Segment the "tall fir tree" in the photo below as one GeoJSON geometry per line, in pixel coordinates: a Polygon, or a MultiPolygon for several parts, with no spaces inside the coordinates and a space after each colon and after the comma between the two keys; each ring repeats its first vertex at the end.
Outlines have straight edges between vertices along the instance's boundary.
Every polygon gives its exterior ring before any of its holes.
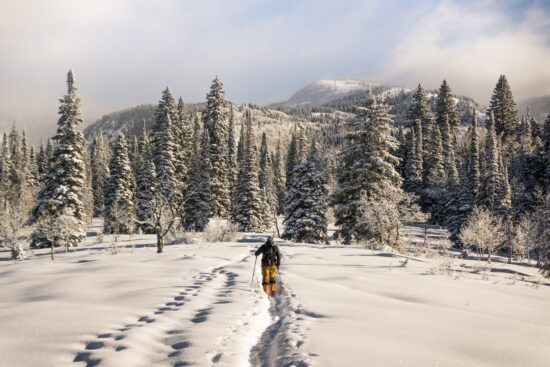
{"type": "Polygon", "coordinates": [[[183,198],[183,193],[186,186],[192,148],[191,135],[191,127],[187,115],[187,109],[181,97],[179,98],[176,110],[176,119],[173,125],[174,131],[174,171],[176,178],[176,186],[175,190],[177,193],[176,198],[178,207],[182,204],[183,198]]]}
{"type": "Polygon", "coordinates": [[[543,156],[543,162],[545,162],[545,181],[546,193],[550,195],[550,113],[544,122],[542,134],[543,156]]]}
{"type": "Polygon", "coordinates": [[[91,163],[92,185],[93,197],[94,215],[97,216],[104,213],[105,186],[109,173],[110,149],[105,139],[102,134],[97,134],[93,139],[91,149],[91,163]]]}
{"type": "Polygon", "coordinates": [[[162,97],[155,112],[155,119],[152,131],[152,139],[151,137],[153,159],[155,167],[156,184],[156,188],[161,195],[170,203],[178,206],[180,193],[177,179],[175,173],[175,142],[173,123],[177,117],[175,101],[169,89],[167,88],[162,92],[162,97]]]}
{"type": "MultiPolygon", "coordinates": [[[[454,96],[453,96],[449,85],[446,80],[443,80],[438,93],[436,104],[436,124],[442,128],[446,120],[450,127],[452,133],[454,134],[454,130],[458,127],[460,123],[460,119],[458,113],[456,109],[456,104],[454,96]]],[[[453,144],[454,146],[454,139],[453,144]]]]}
{"type": "Polygon", "coordinates": [[[281,214],[284,212],[284,208],[286,193],[286,187],[284,177],[281,147],[280,139],[277,144],[276,150],[274,155],[272,159],[273,165],[273,169],[274,183],[278,206],[277,207],[277,214],[281,214]]]}
{"type": "Polygon", "coordinates": [[[471,132],[471,136],[469,156],[468,168],[469,202],[471,207],[477,202],[479,194],[480,182],[480,163],[479,146],[477,126],[476,112],[474,108],[473,113],[471,132]]]}
{"type": "Polygon", "coordinates": [[[129,158],[127,140],[122,132],[117,138],[113,151],[109,166],[109,170],[110,174],[105,186],[105,198],[104,233],[109,234],[133,233],[135,226],[134,175],[129,158]]]}
{"type": "Polygon", "coordinates": [[[492,211],[495,209],[495,203],[498,194],[500,179],[501,181],[499,166],[499,147],[495,129],[495,122],[493,113],[490,113],[489,118],[486,124],[487,130],[484,159],[484,168],[480,188],[480,195],[479,202],[488,209],[492,211]]]}
{"type": "Polygon", "coordinates": [[[440,127],[442,137],[443,159],[443,165],[445,172],[447,192],[457,192],[459,188],[459,177],[456,164],[455,147],[455,137],[451,126],[449,123],[449,119],[444,116],[443,121],[440,127]]]}
{"type": "Polygon", "coordinates": [[[319,152],[313,142],[307,162],[296,165],[292,176],[293,181],[287,195],[287,206],[285,210],[285,229],[281,237],[299,242],[318,243],[326,239],[327,231],[327,195],[326,180],[321,171],[319,159],[319,152]]]}
{"type": "Polygon", "coordinates": [[[210,162],[211,166],[210,179],[210,196],[211,202],[210,204],[211,216],[218,217],[223,217],[228,214],[230,207],[230,201],[229,168],[227,162],[227,146],[228,126],[227,105],[222,81],[216,76],[211,85],[210,90],[206,97],[206,107],[203,112],[204,129],[209,133],[210,149],[210,162]]]}
{"type": "Polygon", "coordinates": [[[292,132],[291,138],[289,146],[286,157],[285,178],[286,186],[287,190],[289,189],[292,181],[292,174],[294,166],[297,162],[298,158],[298,145],[296,134],[296,132],[292,132]]]}
{"type": "Polygon", "coordinates": [[[73,72],[69,70],[67,78],[67,93],[60,101],[58,127],[55,137],[56,147],[51,160],[49,171],[43,188],[39,194],[37,203],[33,211],[33,221],[39,223],[33,233],[31,246],[36,247],[49,246],[59,244],[57,239],[52,240],[46,234],[45,222],[40,220],[49,217],[58,220],[63,216],[71,218],[72,225],[65,229],[63,241],[68,245],[76,246],[85,236],[85,210],[83,200],[85,189],[86,169],[83,155],[85,144],[84,138],[78,127],[82,122],[80,109],[81,101],[76,88],[73,72]]]}
{"type": "Polygon", "coordinates": [[[156,177],[156,173],[151,151],[151,148],[148,135],[144,123],[138,143],[138,157],[137,168],[135,176],[136,184],[135,198],[136,210],[136,218],[140,229],[143,233],[150,234],[156,233],[152,224],[151,224],[153,216],[153,202],[155,193],[156,177]]]}
{"type": "Polygon", "coordinates": [[[340,166],[337,173],[338,177],[338,187],[332,198],[332,203],[335,207],[336,225],[340,226],[338,233],[347,244],[354,239],[393,244],[398,241],[399,216],[396,203],[402,198],[401,185],[401,176],[394,170],[399,160],[389,152],[397,148],[397,141],[390,134],[392,120],[389,114],[389,107],[383,103],[379,103],[373,95],[369,94],[366,107],[357,107],[357,113],[351,129],[346,136],[347,143],[340,154],[340,166]]]}
{"type": "MultiPolygon", "coordinates": [[[[434,118],[425,92],[421,85],[419,84],[413,94],[411,105],[408,112],[408,119],[414,124],[417,119],[420,120],[422,129],[422,147],[424,170],[427,174],[428,167],[425,165],[432,159],[429,155],[430,151],[429,142],[432,135],[432,128],[434,125],[434,118]]],[[[417,133],[417,139],[419,136],[417,133]]]]}
{"type": "Polygon", "coordinates": [[[235,139],[235,117],[233,108],[233,104],[230,104],[229,120],[227,142],[227,156],[229,171],[229,182],[231,193],[233,193],[236,183],[237,176],[238,172],[237,157],[237,147],[235,139]]]}
{"type": "Polygon", "coordinates": [[[210,179],[211,166],[210,159],[210,146],[209,134],[206,129],[201,133],[199,120],[197,117],[194,122],[193,139],[193,156],[190,168],[191,175],[189,176],[182,217],[182,223],[185,230],[190,231],[203,231],[209,223],[210,205],[211,201],[210,196],[211,192],[210,179]]]}
{"type": "Polygon", "coordinates": [[[232,221],[238,225],[240,231],[250,232],[264,231],[268,225],[266,221],[267,216],[262,191],[259,186],[259,178],[258,153],[256,148],[252,117],[248,110],[245,116],[245,137],[243,149],[244,158],[240,165],[232,212],[232,221]]]}
{"type": "Polygon", "coordinates": [[[493,115],[495,133],[497,137],[502,135],[504,143],[507,143],[514,139],[517,134],[519,122],[515,101],[514,101],[510,86],[505,75],[500,75],[500,76],[493,92],[487,112],[487,119],[490,119],[490,115],[493,115]]]}

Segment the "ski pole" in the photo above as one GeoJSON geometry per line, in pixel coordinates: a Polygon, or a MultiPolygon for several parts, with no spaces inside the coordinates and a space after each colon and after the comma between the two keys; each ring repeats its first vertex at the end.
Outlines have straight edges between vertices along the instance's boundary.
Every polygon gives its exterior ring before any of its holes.
{"type": "Polygon", "coordinates": [[[252,288],[253,281],[256,267],[257,260],[257,256],[256,256],[254,265],[252,277],[250,287],[252,288]]]}

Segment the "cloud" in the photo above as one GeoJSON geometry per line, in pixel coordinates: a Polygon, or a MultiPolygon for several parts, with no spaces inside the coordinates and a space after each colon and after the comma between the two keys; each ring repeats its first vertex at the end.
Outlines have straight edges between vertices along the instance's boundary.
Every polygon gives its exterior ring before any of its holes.
{"type": "Polygon", "coordinates": [[[446,1],[439,4],[433,11],[426,14],[411,28],[409,33],[394,49],[390,57],[387,68],[381,78],[411,85],[419,82],[429,88],[436,88],[445,77],[456,93],[472,96],[482,103],[487,103],[500,74],[505,74],[510,82],[516,98],[522,98],[550,94],[550,69],[547,64],[550,59],[549,34],[550,20],[545,10],[536,3],[524,10],[520,17],[517,12],[511,14],[520,19],[513,20],[510,15],[490,1],[465,5],[446,1]]]}
{"type": "Polygon", "coordinates": [[[471,95],[481,102],[486,102],[500,73],[507,73],[516,97],[548,93],[549,72],[544,64],[549,58],[547,9],[535,1],[511,1],[361,0],[318,1],[314,0],[279,1],[259,0],[224,1],[220,0],[189,1],[173,0],[50,0],[0,0],[0,131],[10,126],[15,119],[20,127],[26,127],[34,141],[53,132],[57,118],[58,99],[65,91],[65,76],[68,69],[74,69],[81,96],[85,122],[90,123],[106,113],[143,103],[155,103],[166,84],[178,96],[189,102],[202,101],[214,76],[219,74],[225,84],[228,98],[234,101],[264,103],[285,99],[307,83],[320,79],[352,77],[368,77],[398,85],[412,86],[419,82],[430,88],[436,88],[443,78],[448,78],[455,92],[471,95]]]}

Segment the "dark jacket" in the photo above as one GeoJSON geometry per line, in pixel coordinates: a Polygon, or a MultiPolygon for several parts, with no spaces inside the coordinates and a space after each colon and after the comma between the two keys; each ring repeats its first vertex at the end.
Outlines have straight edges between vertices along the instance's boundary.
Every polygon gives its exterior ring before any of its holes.
{"type": "Polygon", "coordinates": [[[275,265],[278,269],[280,265],[281,255],[279,249],[274,243],[269,241],[264,244],[255,252],[255,256],[262,254],[262,263],[261,261],[262,266],[270,266],[275,265]]]}

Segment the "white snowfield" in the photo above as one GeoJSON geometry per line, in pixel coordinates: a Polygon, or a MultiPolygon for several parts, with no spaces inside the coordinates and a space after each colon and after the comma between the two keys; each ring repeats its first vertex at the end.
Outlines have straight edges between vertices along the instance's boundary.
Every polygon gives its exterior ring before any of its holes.
{"type": "MultiPolygon", "coordinates": [[[[117,367],[140,366],[419,366],[548,366],[550,362],[550,286],[538,279],[535,268],[525,265],[494,264],[493,272],[484,275],[471,272],[478,266],[476,260],[411,258],[403,267],[405,257],[353,247],[293,245],[280,243],[283,254],[282,281],[285,290],[276,299],[268,299],[261,291],[259,264],[251,287],[254,258],[253,252],[266,237],[257,234],[233,243],[168,245],[164,254],[156,254],[153,236],[121,237],[118,255],[112,255],[109,243],[95,244],[93,236],[74,252],[56,254],[55,262],[50,260],[48,250],[37,250],[23,262],[0,261],[0,366],[86,366],[117,367]]],[[[2,249],[0,257],[4,261],[10,253],[2,249]]]]}

